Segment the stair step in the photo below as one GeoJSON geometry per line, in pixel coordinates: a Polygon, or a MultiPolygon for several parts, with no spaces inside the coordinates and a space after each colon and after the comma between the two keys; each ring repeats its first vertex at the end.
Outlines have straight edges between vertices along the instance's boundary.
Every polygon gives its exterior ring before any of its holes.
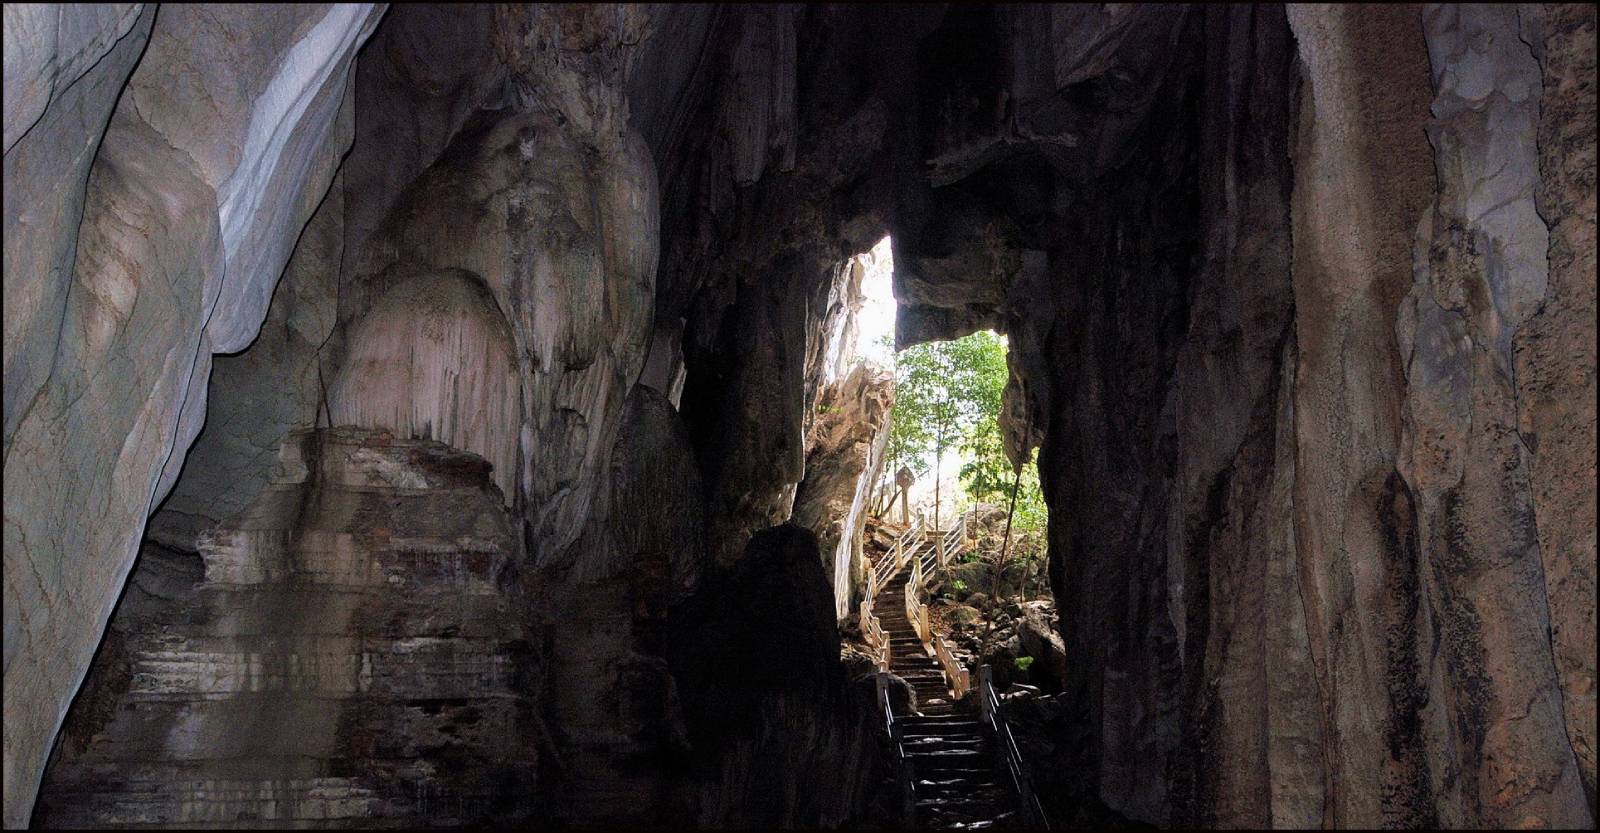
{"type": "Polygon", "coordinates": [[[944,749],[938,750],[906,749],[906,755],[916,765],[934,764],[965,765],[969,769],[972,764],[989,760],[986,751],[975,749],[944,749]]]}
{"type": "Polygon", "coordinates": [[[970,830],[990,830],[995,829],[999,826],[1008,826],[1013,813],[1007,812],[1001,813],[991,818],[973,820],[962,814],[948,814],[935,811],[930,813],[930,826],[939,826],[951,829],[970,830]],[[952,821],[951,816],[961,820],[952,821]]]}
{"type": "Polygon", "coordinates": [[[930,778],[918,779],[914,784],[914,788],[918,793],[950,789],[965,790],[1003,789],[992,770],[976,770],[969,776],[930,778]]]}
{"type": "Polygon", "coordinates": [[[906,747],[911,748],[922,748],[940,746],[960,746],[964,748],[975,748],[983,746],[987,741],[982,734],[972,733],[970,734],[944,734],[924,735],[906,738],[906,747]]]}
{"type": "Polygon", "coordinates": [[[903,743],[903,748],[907,752],[971,751],[978,752],[985,751],[985,743],[981,737],[966,738],[960,737],[936,736],[914,739],[906,739],[903,743]]]}
{"type": "Polygon", "coordinates": [[[979,796],[962,797],[950,796],[941,796],[915,799],[916,806],[920,809],[954,810],[992,818],[1007,809],[1011,803],[1011,797],[1003,792],[992,791],[979,796]]]}
{"type": "Polygon", "coordinates": [[[902,732],[905,737],[933,737],[953,735],[981,735],[981,728],[978,722],[965,722],[941,724],[907,725],[902,727],[902,732]]]}

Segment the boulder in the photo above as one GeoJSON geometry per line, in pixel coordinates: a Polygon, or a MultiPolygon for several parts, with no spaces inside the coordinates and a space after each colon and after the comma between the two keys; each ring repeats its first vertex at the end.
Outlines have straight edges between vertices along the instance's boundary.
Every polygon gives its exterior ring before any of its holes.
{"type": "Polygon", "coordinates": [[[1048,603],[1031,602],[1023,605],[1023,616],[1017,630],[1021,649],[1024,654],[1034,657],[1035,665],[1029,670],[1038,679],[1047,679],[1055,690],[1061,690],[1067,683],[1067,659],[1064,641],[1058,629],[1058,620],[1048,603]]]}
{"type": "Polygon", "coordinates": [[[960,628],[972,627],[982,620],[982,613],[975,608],[965,605],[954,605],[947,609],[946,614],[948,621],[954,626],[960,628]]]}

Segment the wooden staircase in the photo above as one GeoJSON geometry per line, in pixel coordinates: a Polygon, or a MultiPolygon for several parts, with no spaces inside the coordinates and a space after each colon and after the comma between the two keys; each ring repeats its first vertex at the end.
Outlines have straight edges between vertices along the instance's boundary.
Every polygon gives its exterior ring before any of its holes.
{"type": "Polygon", "coordinates": [[[964,544],[965,523],[951,531],[929,531],[913,526],[869,574],[867,599],[862,606],[862,628],[877,651],[880,669],[908,681],[916,695],[915,713],[895,715],[885,693],[879,696],[887,724],[896,741],[907,784],[908,820],[913,827],[947,829],[1047,829],[1048,825],[1028,783],[987,674],[980,672],[976,698],[962,698],[972,688],[966,669],[958,664],[944,639],[931,631],[921,597],[926,594],[925,575],[948,563],[964,544]]]}
{"type": "Polygon", "coordinates": [[[888,641],[891,672],[907,681],[916,691],[918,707],[922,714],[949,714],[953,705],[953,698],[944,670],[935,656],[930,655],[907,614],[902,599],[910,577],[907,571],[902,571],[892,577],[875,601],[874,612],[888,641]]]}

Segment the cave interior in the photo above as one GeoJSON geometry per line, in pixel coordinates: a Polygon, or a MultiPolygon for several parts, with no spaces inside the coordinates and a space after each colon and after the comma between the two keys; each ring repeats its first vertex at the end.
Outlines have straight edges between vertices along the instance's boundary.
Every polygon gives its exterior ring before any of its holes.
{"type": "Polygon", "coordinates": [[[1031,727],[1021,764],[1051,827],[1594,827],[1596,813],[1595,708],[1595,8],[1591,5],[418,4],[291,5],[66,4],[5,6],[4,823],[8,827],[269,827],[908,828],[904,742],[884,717],[885,675],[840,660],[874,569],[861,553],[864,509],[878,481],[892,382],[851,365],[865,254],[890,237],[898,348],[994,329],[1010,346],[1001,428],[1012,461],[1035,458],[1046,503],[1059,694],[999,709],[1031,727]]]}

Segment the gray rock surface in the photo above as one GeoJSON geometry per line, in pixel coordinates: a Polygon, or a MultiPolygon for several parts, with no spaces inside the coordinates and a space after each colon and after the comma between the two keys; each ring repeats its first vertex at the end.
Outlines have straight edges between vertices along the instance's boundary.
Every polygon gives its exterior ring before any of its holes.
{"type": "Polygon", "coordinates": [[[55,99],[63,95],[133,29],[140,18],[143,4],[17,4],[6,6],[4,13],[4,151],[9,152],[14,144],[33,127],[55,99]]]}
{"type": "Polygon", "coordinates": [[[538,666],[527,636],[526,600],[516,563],[516,535],[484,460],[435,443],[342,427],[292,433],[283,446],[282,473],[245,512],[206,532],[199,559],[183,554],[142,558],[84,695],[76,701],[40,796],[33,823],[45,827],[233,825],[249,821],[277,826],[465,825],[496,817],[521,821],[530,817],[539,754],[528,686],[538,666]]]}
{"type": "Polygon", "coordinates": [[[97,45],[116,20],[105,7],[12,4],[5,7],[6,137],[4,159],[4,289],[7,307],[4,322],[4,443],[8,454],[18,422],[48,379],[54,360],[53,349],[61,330],[64,304],[73,266],[87,178],[117,98],[147,43],[155,9],[146,9],[121,39],[100,49],[97,45]],[[55,74],[67,69],[54,52],[60,45],[62,23],[67,24],[66,39],[89,51],[65,62],[71,67],[94,52],[96,60],[69,83],[60,83],[55,74]],[[40,111],[27,118],[29,97],[40,111]],[[30,80],[39,87],[30,95],[24,88],[30,80]],[[95,39],[86,43],[73,39],[93,34],[95,39]]]}
{"type": "MultiPolygon", "coordinates": [[[[336,131],[353,55],[381,14],[374,7],[189,7],[167,9],[112,114],[89,176],[81,226],[58,214],[51,222],[79,227],[71,278],[57,337],[27,345],[41,352],[14,358],[8,336],[8,367],[19,361],[53,369],[9,430],[5,468],[6,665],[5,818],[8,825],[25,820],[46,754],[131,567],[146,518],[171,487],[202,420],[211,353],[240,349],[253,338],[300,229],[325,190],[348,137],[336,131]]],[[[65,278],[66,272],[38,271],[19,275],[26,288],[65,278]]],[[[85,106],[70,93],[58,98],[51,108],[85,106]]]]}

